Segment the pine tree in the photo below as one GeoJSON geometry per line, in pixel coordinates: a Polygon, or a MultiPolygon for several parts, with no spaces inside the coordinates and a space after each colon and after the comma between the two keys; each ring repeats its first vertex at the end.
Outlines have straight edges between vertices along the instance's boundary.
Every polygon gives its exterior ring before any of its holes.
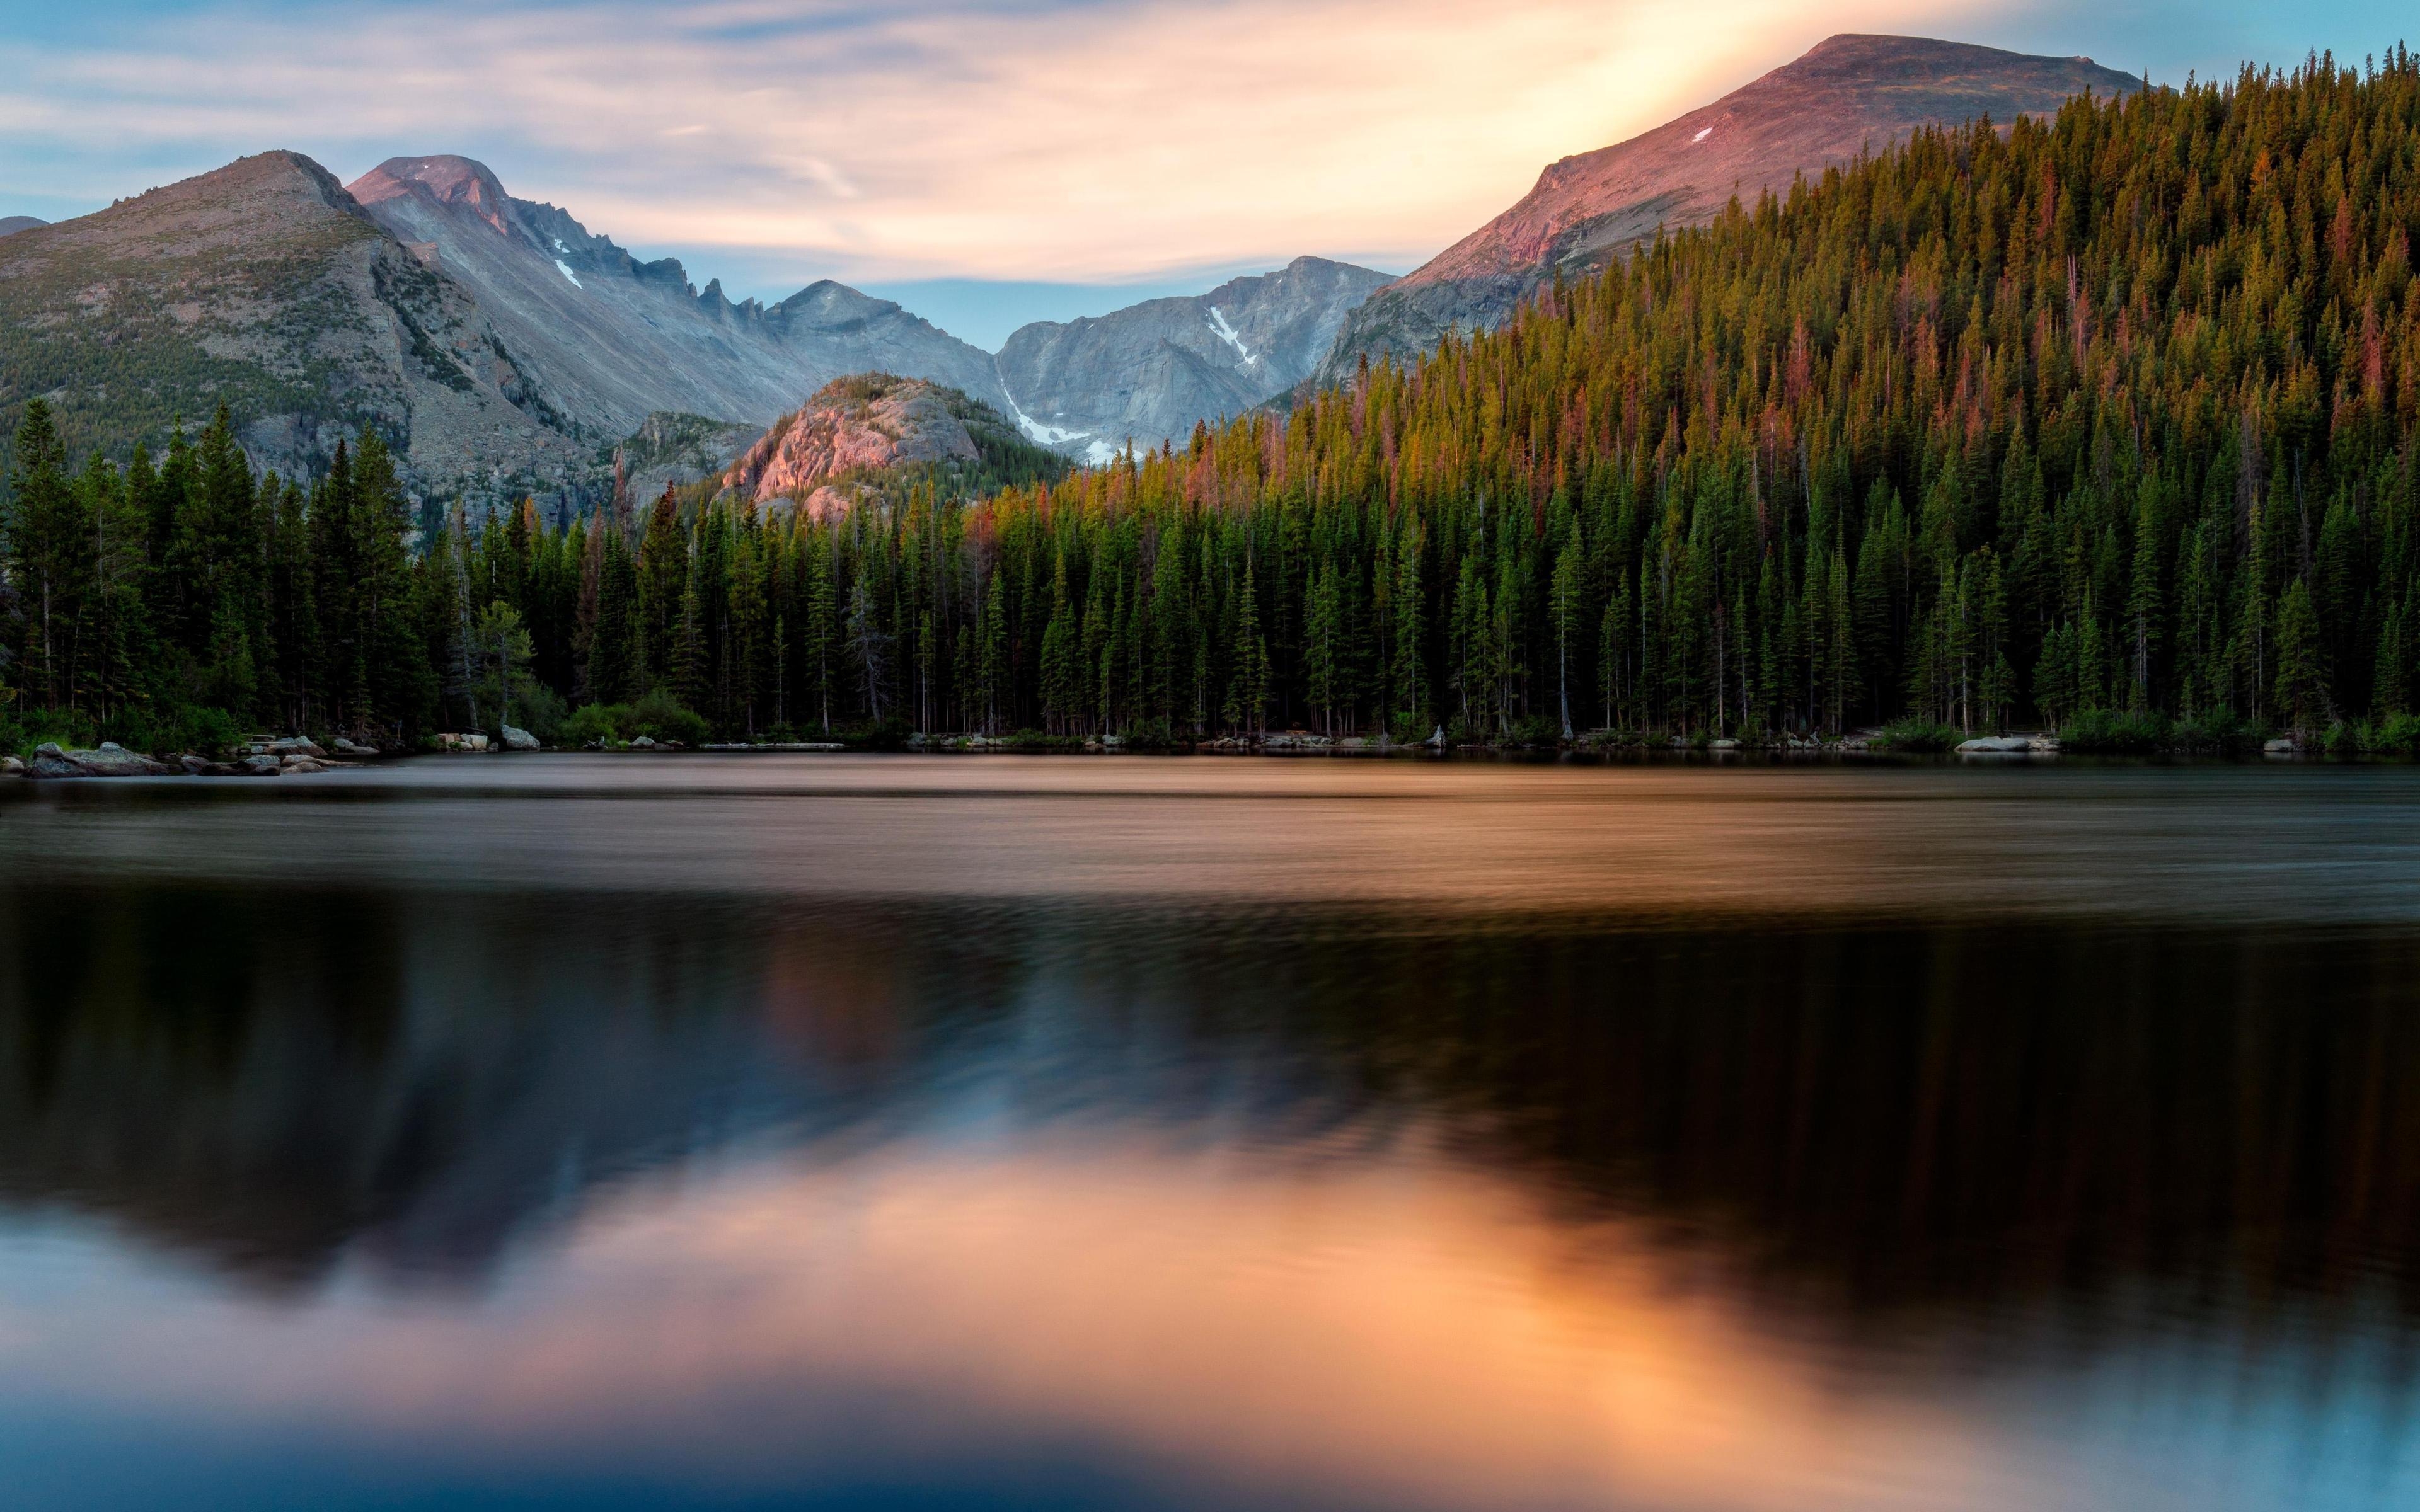
{"type": "Polygon", "coordinates": [[[620,530],[607,528],[600,531],[601,548],[585,691],[588,702],[608,705],[630,702],[643,691],[641,655],[644,632],[638,603],[638,580],[635,564],[620,530]]]}
{"type": "Polygon", "coordinates": [[[1575,528],[1557,557],[1550,593],[1551,615],[1556,641],[1558,709],[1562,737],[1568,741],[1574,734],[1570,692],[1572,648],[1581,630],[1585,607],[1583,594],[1584,554],[1580,538],[1575,528]]]}
{"type": "Polygon", "coordinates": [[[2412,683],[2412,657],[2403,603],[2390,599],[2378,638],[2374,661],[2371,708],[2377,715],[2395,716],[2409,713],[2412,683]]]}
{"type": "Polygon", "coordinates": [[[846,636],[852,665],[873,723],[882,724],[891,692],[891,633],[882,626],[873,592],[862,576],[852,584],[846,622],[846,636]]]}
{"type": "Polygon", "coordinates": [[[1013,690],[1004,579],[997,565],[991,573],[981,611],[980,667],[983,732],[988,734],[1000,733],[1013,716],[1013,690]]]}
{"type": "Polygon", "coordinates": [[[685,707],[695,711],[706,706],[711,688],[707,669],[707,634],[704,594],[698,563],[692,559],[684,579],[668,661],[665,668],[667,683],[675,698],[685,707]]]}
{"type": "Polygon", "coordinates": [[[1335,708],[1342,697],[1346,675],[1342,645],[1343,636],[1336,573],[1313,565],[1308,581],[1304,623],[1305,695],[1309,703],[1319,710],[1322,733],[1333,735],[1335,708]]]}
{"type": "Polygon", "coordinates": [[[1080,633],[1070,600],[1065,554],[1061,552],[1054,566],[1050,609],[1042,640],[1042,706],[1046,722],[1052,733],[1063,733],[1072,728],[1085,702],[1084,682],[1079,670],[1080,633]]]}
{"type": "Polygon", "coordinates": [[[2278,713],[2292,730],[2305,736],[2320,728],[2329,714],[2327,686],[2322,665],[2318,620],[2308,584],[2298,577],[2281,598],[2276,614],[2277,664],[2276,699],[2278,713]]]}
{"type": "Polygon", "coordinates": [[[354,462],[349,523],[352,538],[349,552],[356,576],[352,585],[353,631],[362,671],[357,715],[363,728],[399,738],[424,726],[434,701],[435,676],[416,643],[411,567],[405,542],[410,524],[409,503],[396,476],[391,455],[376,430],[364,431],[354,462]]]}
{"type": "Polygon", "coordinates": [[[1394,717],[1408,738],[1417,740],[1429,722],[1430,700],[1426,667],[1427,620],[1421,562],[1425,532],[1417,519],[1399,532],[1393,591],[1395,613],[1394,637],[1394,662],[1389,679],[1394,717]]]}
{"type": "Polygon", "coordinates": [[[1233,662],[1225,711],[1228,725],[1240,733],[1261,732],[1268,697],[1269,661],[1267,643],[1261,630],[1257,587],[1252,561],[1248,555],[1238,599],[1233,643],[1233,662]]]}
{"type": "Polygon", "coordinates": [[[820,730],[828,734],[832,727],[833,688],[837,616],[835,539],[830,532],[822,532],[801,556],[805,581],[801,595],[805,607],[800,647],[800,663],[820,730]]]}
{"type": "Polygon", "coordinates": [[[81,526],[65,471],[65,455],[47,403],[39,397],[28,401],[16,435],[9,507],[4,520],[7,575],[21,600],[22,628],[19,635],[20,683],[39,707],[74,707],[66,651],[72,602],[81,585],[81,526]]]}
{"type": "Polygon", "coordinates": [[[680,529],[678,505],[669,484],[663,496],[650,508],[639,548],[636,568],[638,597],[637,632],[643,650],[633,681],[641,686],[659,681],[670,682],[685,596],[692,589],[688,534],[680,529]]]}

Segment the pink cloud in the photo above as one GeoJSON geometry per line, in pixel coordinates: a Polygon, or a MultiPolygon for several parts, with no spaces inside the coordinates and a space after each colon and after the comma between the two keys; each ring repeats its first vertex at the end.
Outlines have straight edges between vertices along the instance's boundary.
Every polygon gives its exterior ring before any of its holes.
{"type": "Polygon", "coordinates": [[[1010,8],[935,0],[885,7],[745,3],[674,8],[614,4],[520,12],[456,3],[362,12],[327,26],[230,12],[110,41],[39,49],[18,84],[0,85],[0,133],[69,133],[88,152],[185,158],[195,171],[240,151],[284,145],[318,155],[347,177],[389,154],[458,150],[487,158],[517,193],[564,204],[595,226],[638,246],[812,252],[843,276],[1107,279],[1316,251],[1409,265],[1518,198],[1545,162],[1642,130],[1785,60],[1836,29],[1916,29],[1973,8],[1960,0],[1881,0],[1816,16],[1788,0],[1715,0],[1685,8],[1624,0],[1243,0],[1010,8]]]}

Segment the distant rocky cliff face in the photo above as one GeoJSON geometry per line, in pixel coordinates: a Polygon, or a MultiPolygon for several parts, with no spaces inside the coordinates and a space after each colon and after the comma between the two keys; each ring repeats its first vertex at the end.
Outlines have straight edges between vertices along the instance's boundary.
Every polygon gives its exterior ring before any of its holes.
{"type": "Polygon", "coordinates": [[[2141,81],[2082,57],[2044,57],[1924,39],[1840,35],[1721,100],[1623,143],[1552,163],[1520,202],[1417,270],[1377,293],[1352,315],[1315,375],[1326,386],[1349,380],[1362,355],[1404,357],[1431,348],[1447,330],[1492,329],[1556,275],[1591,270],[1665,227],[1700,224],[1718,214],[1735,193],[1747,205],[1767,189],[1785,193],[1795,177],[1900,143],[1926,125],[1954,126],[1986,114],[1998,123],[2050,111],[2088,89],[2104,97],[2139,88],[2141,81]]]}
{"type": "Polygon", "coordinates": [[[1238,414],[1302,381],[1328,349],[1349,312],[1387,281],[1385,274],[1345,264],[1304,256],[1274,273],[1235,279],[1202,296],[1150,301],[1098,317],[1028,325],[1013,334],[998,358],[999,376],[1026,435],[1097,461],[1133,442],[1145,448],[1188,436],[1196,423],[1238,414]]]}
{"type": "Polygon", "coordinates": [[[541,394],[467,289],[427,266],[379,227],[323,168],[298,154],[271,151],[60,224],[23,229],[0,240],[0,424],[11,427],[26,397],[48,395],[72,449],[163,441],[175,420],[197,425],[225,403],[255,464],[293,474],[317,472],[338,441],[371,424],[392,439],[405,466],[422,479],[545,486],[583,467],[586,450],[551,424],[541,394]]]}
{"type": "Polygon", "coordinates": [[[643,263],[555,207],[513,198],[486,167],[466,158],[441,156],[390,160],[354,182],[351,193],[378,223],[472,292],[570,427],[597,437],[626,437],[652,412],[682,412],[762,426],[836,377],[873,369],[929,378],[1001,403],[990,357],[899,307],[832,282],[817,283],[776,305],[729,301],[717,282],[696,290],[676,259],[643,263]]]}
{"type": "Polygon", "coordinates": [[[796,505],[818,519],[843,513],[868,492],[880,491],[889,473],[923,465],[976,470],[989,462],[1015,461],[1008,454],[1028,453],[1038,462],[1047,456],[1020,441],[1006,416],[962,393],[924,381],[876,373],[834,381],[768,431],[723,473],[722,486],[769,507],[796,505]]]}
{"type": "Polygon", "coordinates": [[[762,426],[724,422],[695,415],[659,411],[648,416],[615,450],[626,470],[626,489],[630,499],[644,501],[659,497],[668,487],[720,478],[764,434],[762,426]]]}

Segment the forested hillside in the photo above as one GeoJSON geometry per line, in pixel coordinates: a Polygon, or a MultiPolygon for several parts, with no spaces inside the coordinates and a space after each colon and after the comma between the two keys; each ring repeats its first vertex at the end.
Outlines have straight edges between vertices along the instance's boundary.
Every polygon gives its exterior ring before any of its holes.
{"type": "Polygon", "coordinates": [[[2066,107],[2053,123],[1920,133],[1904,148],[1660,243],[1599,279],[1556,291],[1509,327],[1322,396],[1281,426],[1264,418],[1199,438],[1189,452],[999,500],[962,524],[907,522],[849,548],[880,586],[935,533],[982,542],[902,587],[903,613],[981,641],[993,617],[1008,627],[1010,676],[965,701],[996,720],[1196,726],[1299,720],[1313,726],[1701,732],[1828,731],[1910,715],[1975,729],[2108,710],[2314,729],[2412,707],[2420,310],[2412,294],[2412,234],[2420,222],[2420,62],[2400,52],[2379,68],[2306,69],[2066,107]]]}
{"type": "Polygon", "coordinates": [[[56,580],[99,584],[179,631],[189,697],[322,727],[486,717],[516,660],[502,616],[525,628],[534,676],[567,702],[615,704],[656,689],[733,733],[868,725],[1184,736],[1279,725],[1424,735],[1437,723],[1479,738],[1825,733],[1907,717],[1965,728],[2180,719],[2207,733],[2268,725],[2408,740],[2419,626],[2420,318],[2410,263],[2420,215],[2420,61],[2400,51],[2378,67],[2306,69],[2066,107],[2053,122],[1920,132],[1904,147],[1658,242],[1593,280],[1553,290],[1509,325],[1273,415],[1196,432],[1192,444],[962,505],[931,487],[830,519],[761,517],[750,504],[698,502],[557,535],[527,513],[402,564],[378,538],[392,492],[374,443],[313,492],[261,487],[248,526],[219,523],[237,493],[221,443],[53,487],[20,469],[8,532],[13,687],[23,702],[101,710],[144,682],[102,632],[63,675],[56,580]],[[316,650],[296,663],[276,607],[198,609],[217,574],[323,584],[316,650]],[[411,578],[420,671],[387,672],[388,579],[411,578]],[[187,509],[165,537],[156,500],[180,467],[187,509]],[[86,549],[115,508],[151,531],[86,549]]]}

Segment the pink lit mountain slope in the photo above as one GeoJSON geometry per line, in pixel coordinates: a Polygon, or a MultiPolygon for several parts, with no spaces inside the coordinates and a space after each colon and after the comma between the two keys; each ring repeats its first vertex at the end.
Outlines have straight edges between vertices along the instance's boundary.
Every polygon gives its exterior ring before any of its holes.
{"type": "Polygon", "coordinates": [[[1315,379],[1331,385],[1350,378],[1362,354],[1405,356],[1431,348],[1444,331],[1493,328],[1556,274],[1594,269],[1665,226],[1677,228],[1712,220],[1735,193],[1749,204],[1765,189],[1786,193],[1794,178],[1900,143],[1927,125],[1954,126],[1986,114],[1996,122],[2048,113],[2087,90],[2103,97],[2141,88],[2141,81],[2084,57],[2038,56],[1927,39],[1846,35],[1829,38],[1798,59],[1705,106],[1625,142],[1556,162],[1515,206],[1361,304],[1346,320],[1315,379]]]}

